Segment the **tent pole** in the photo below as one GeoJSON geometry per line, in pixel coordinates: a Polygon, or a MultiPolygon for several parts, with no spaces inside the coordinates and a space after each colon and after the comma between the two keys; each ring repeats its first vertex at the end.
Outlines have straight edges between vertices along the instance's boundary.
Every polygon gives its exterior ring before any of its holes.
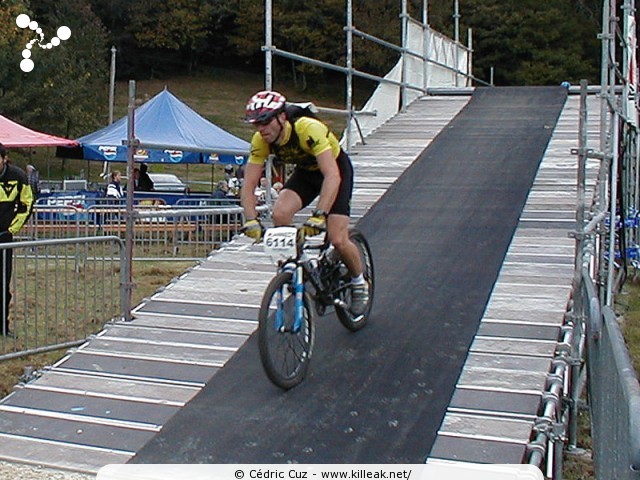
{"type": "Polygon", "coordinates": [[[116,47],[112,45],[111,50],[111,58],[110,77],[109,100],[109,117],[108,122],[110,126],[113,123],[114,111],[115,85],[116,54],[116,47]]]}
{"type": "MultiPolygon", "coordinates": [[[[109,100],[109,111],[108,124],[111,125],[114,119],[115,87],[116,61],[116,54],[117,50],[115,46],[111,46],[111,56],[110,77],[109,100]]],[[[103,171],[101,175],[104,179],[106,179],[109,168],[108,162],[104,161],[103,164],[103,171]]]]}

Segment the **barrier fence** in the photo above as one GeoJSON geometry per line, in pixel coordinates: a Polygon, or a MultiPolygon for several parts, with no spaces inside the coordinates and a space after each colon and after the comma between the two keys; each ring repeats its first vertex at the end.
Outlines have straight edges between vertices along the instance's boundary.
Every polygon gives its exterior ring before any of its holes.
{"type": "MultiPolygon", "coordinates": [[[[232,205],[217,205],[207,200],[196,200],[194,205],[182,204],[169,207],[165,205],[138,205],[134,212],[135,218],[133,232],[134,258],[156,258],[197,259],[206,257],[212,250],[233,239],[239,232],[242,225],[242,208],[232,205]]],[[[85,208],[69,205],[36,205],[32,214],[20,233],[21,238],[32,240],[53,239],[113,235],[124,239],[126,234],[126,205],[117,203],[99,203],[85,208]]]]}
{"type": "Polygon", "coordinates": [[[586,323],[593,327],[588,333],[588,345],[587,368],[589,372],[589,399],[592,422],[592,441],[596,474],[598,479],[603,478],[637,480],[640,476],[640,387],[615,315],[611,308],[605,307],[600,315],[586,323]]]}
{"type": "MultiPolygon", "coordinates": [[[[8,310],[10,333],[5,331],[0,321],[0,360],[71,347],[83,343],[87,337],[101,330],[107,321],[117,318],[130,318],[127,285],[129,259],[125,247],[126,225],[126,206],[120,203],[97,204],[84,208],[72,205],[37,205],[14,243],[0,244],[0,315],[8,310]],[[6,291],[7,275],[10,279],[10,290],[6,291]]],[[[240,231],[242,223],[242,208],[232,205],[217,205],[215,201],[196,201],[170,207],[163,205],[140,205],[133,211],[133,258],[137,260],[198,260],[204,258],[221,245],[232,240],[240,231]]]]}
{"type": "Polygon", "coordinates": [[[88,336],[102,329],[107,320],[123,316],[123,281],[124,243],[120,238],[113,236],[102,236],[17,242],[0,244],[0,269],[2,276],[0,295],[0,311],[3,319],[8,310],[8,326],[0,324],[0,361],[22,356],[66,348],[84,343],[88,336]],[[12,265],[11,280],[8,290],[6,281],[10,258],[12,265]]]}

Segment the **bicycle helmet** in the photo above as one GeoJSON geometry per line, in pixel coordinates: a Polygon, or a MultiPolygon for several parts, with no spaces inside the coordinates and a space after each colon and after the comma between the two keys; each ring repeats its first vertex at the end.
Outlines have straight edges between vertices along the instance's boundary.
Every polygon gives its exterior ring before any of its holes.
{"type": "Polygon", "coordinates": [[[258,123],[265,123],[280,113],[284,111],[286,99],[283,95],[275,91],[260,91],[252,96],[248,102],[246,108],[245,122],[253,124],[258,123]]]}

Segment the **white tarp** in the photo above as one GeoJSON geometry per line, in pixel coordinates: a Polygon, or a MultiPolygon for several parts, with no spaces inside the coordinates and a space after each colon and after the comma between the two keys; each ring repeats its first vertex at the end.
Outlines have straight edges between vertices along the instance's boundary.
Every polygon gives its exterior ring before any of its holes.
{"type": "Polygon", "coordinates": [[[638,126],[637,89],[638,83],[637,72],[638,74],[637,66],[636,47],[637,49],[636,24],[635,15],[628,15],[627,49],[626,50],[627,60],[626,64],[627,68],[625,75],[628,87],[626,103],[626,112],[629,123],[637,127],[638,126]]]}
{"type": "MultiPolygon", "coordinates": [[[[407,55],[406,82],[411,85],[422,89],[432,87],[466,87],[469,83],[467,78],[461,75],[457,75],[452,69],[457,68],[460,72],[469,73],[469,51],[460,45],[456,45],[454,41],[430,29],[425,29],[418,23],[408,22],[408,50],[424,58],[425,44],[429,53],[428,57],[431,61],[426,63],[415,55],[407,55]]],[[[377,115],[359,115],[356,121],[351,122],[350,147],[362,141],[360,134],[365,137],[400,111],[402,103],[400,86],[382,81],[361,110],[365,112],[375,112],[377,115]]],[[[402,56],[393,68],[385,75],[385,79],[400,82],[403,74],[403,61],[402,56]]],[[[411,88],[406,93],[408,104],[423,95],[422,91],[411,88]]],[[[346,143],[346,131],[342,141],[346,143]]]]}

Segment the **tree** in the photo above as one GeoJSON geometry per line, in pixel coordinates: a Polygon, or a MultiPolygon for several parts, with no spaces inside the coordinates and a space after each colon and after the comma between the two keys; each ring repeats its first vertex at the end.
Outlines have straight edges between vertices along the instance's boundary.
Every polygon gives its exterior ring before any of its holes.
{"type": "Polygon", "coordinates": [[[495,83],[501,85],[545,85],[558,84],[566,80],[576,83],[581,77],[597,83],[600,56],[597,34],[600,30],[596,14],[597,8],[593,0],[556,0],[544,2],[533,0],[460,0],[461,24],[474,30],[474,69],[478,76],[488,80],[490,67],[495,67],[495,83]]]}
{"type": "Polygon", "coordinates": [[[198,54],[206,48],[206,40],[209,34],[208,28],[213,11],[211,4],[205,0],[150,0],[145,2],[131,2],[128,8],[130,20],[127,30],[132,33],[137,41],[139,47],[161,50],[179,51],[185,55],[188,60],[188,69],[190,73],[196,63],[198,54]]]}
{"type": "MultiPolygon", "coordinates": [[[[123,78],[151,76],[162,67],[174,74],[186,63],[190,71],[195,64],[203,60],[212,65],[231,65],[258,71],[264,69],[264,53],[261,48],[265,41],[264,0],[147,0],[143,3],[124,0],[85,0],[92,2],[112,34],[111,40],[118,48],[118,73],[123,78]]],[[[553,84],[566,80],[574,82],[583,77],[597,82],[600,58],[598,37],[602,0],[459,0],[461,43],[466,44],[467,27],[473,28],[474,70],[478,77],[488,80],[491,67],[495,67],[495,82],[500,85],[553,84]]],[[[345,0],[325,0],[303,4],[296,0],[273,0],[273,43],[277,48],[339,65],[345,65],[345,0]]],[[[398,46],[401,42],[400,2],[396,0],[353,0],[355,27],[398,46]]],[[[354,65],[358,70],[383,76],[399,57],[399,53],[358,37],[354,37],[354,65]]],[[[310,75],[327,80],[332,74],[310,65],[276,56],[274,73],[291,77],[303,89],[310,75]]],[[[454,37],[453,0],[428,0],[430,26],[443,34],[454,37]]],[[[408,9],[412,17],[421,20],[424,0],[409,0],[408,9]]]]}
{"type": "MultiPolygon", "coordinates": [[[[68,137],[74,137],[92,130],[96,127],[105,124],[107,105],[106,85],[108,78],[106,74],[106,34],[101,24],[85,0],[41,0],[31,13],[25,8],[21,13],[26,13],[41,26],[47,42],[54,36],[59,26],[68,26],[71,31],[71,37],[59,46],[45,50],[34,45],[32,56],[35,66],[31,72],[25,73],[20,70],[20,53],[25,47],[25,37],[18,35],[5,46],[0,45],[0,71],[4,72],[0,80],[3,94],[0,98],[0,110],[9,117],[33,128],[68,137]]],[[[6,6],[0,4],[2,14],[12,16],[16,11],[7,12],[6,6]]],[[[27,37],[27,43],[34,32],[30,31],[27,37]]],[[[15,16],[12,22],[15,26],[15,16]]]]}
{"type": "Polygon", "coordinates": [[[236,56],[239,57],[244,65],[250,68],[260,64],[262,69],[264,55],[261,50],[265,37],[264,5],[263,2],[252,0],[239,0],[233,5],[228,5],[227,15],[233,17],[233,26],[225,31],[222,30],[215,32],[216,36],[221,35],[226,35],[230,46],[236,56]]]}
{"type": "Polygon", "coordinates": [[[224,63],[228,65],[228,61],[237,62],[238,58],[232,47],[230,40],[231,35],[236,27],[236,20],[239,9],[238,6],[238,0],[233,1],[227,0],[213,0],[211,7],[211,20],[209,28],[209,36],[207,40],[206,55],[214,63],[218,60],[224,59],[224,63]]]}
{"type": "Polygon", "coordinates": [[[21,53],[31,38],[31,31],[27,29],[19,29],[16,23],[16,18],[21,14],[29,14],[31,13],[26,4],[23,0],[8,0],[0,4],[0,24],[2,28],[0,36],[0,106],[4,96],[19,83],[19,79],[15,75],[20,71],[19,64],[23,57],[21,53]]]}
{"type": "MultiPolygon", "coordinates": [[[[400,3],[394,0],[383,0],[376,2],[361,0],[354,3],[354,25],[359,30],[383,40],[399,46],[402,40],[401,35],[400,3]]],[[[354,36],[354,65],[358,70],[382,76],[398,61],[401,53],[389,49],[371,41],[354,36]]]]}
{"type": "MultiPolygon", "coordinates": [[[[305,4],[303,9],[298,0],[278,0],[273,2],[273,43],[277,48],[337,65],[345,65],[344,33],[345,13],[343,0],[325,0],[321,2],[312,2],[305,4]]],[[[263,2],[252,0],[241,0],[236,3],[238,8],[235,19],[235,27],[230,34],[230,44],[247,64],[262,65],[264,56],[261,47],[265,41],[265,15],[263,2]]],[[[304,90],[308,76],[323,73],[321,68],[293,60],[287,60],[288,72],[298,86],[304,90]]],[[[276,74],[282,73],[277,69],[276,74]]]]}

